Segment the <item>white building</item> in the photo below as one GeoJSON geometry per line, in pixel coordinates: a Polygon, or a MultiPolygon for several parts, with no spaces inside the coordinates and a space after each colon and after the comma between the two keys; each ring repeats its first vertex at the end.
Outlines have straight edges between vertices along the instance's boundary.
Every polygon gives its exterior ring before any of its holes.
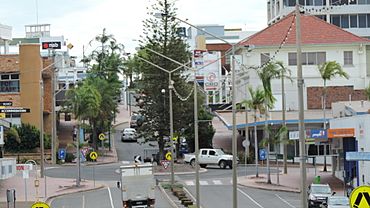
{"type": "MultiPolygon", "coordinates": [[[[370,0],[299,0],[301,6],[301,10],[308,14],[316,16],[345,30],[355,34],[359,36],[366,37],[370,38],[370,0]]],[[[267,4],[268,24],[270,25],[278,21],[292,12],[295,8],[296,0],[268,0],[267,4]]]]}
{"type": "Polygon", "coordinates": [[[9,52],[9,42],[12,38],[12,28],[13,27],[1,24],[0,25],[0,42],[2,49],[2,51],[0,48],[0,54],[8,54],[9,52]]]}
{"type": "MultiPolygon", "coordinates": [[[[305,109],[321,109],[321,102],[323,81],[318,70],[318,65],[327,61],[337,61],[349,75],[350,79],[339,78],[335,78],[327,82],[328,89],[327,102],[328,109],[333,102],[351,100],[366,100],[366,96],[362,90],[369,85],[370,77],[370,40],[352,34],[322,20],[313,16],[305,15],[301,15],[301,22],[303,79],[304,77],[304,99],[305,109]]],[[[296,38],[295,23],[295,15],[291,14],[278,22],[248,38],[241,44],[244,46],[239,52],[242,56],[242,62],[245,67],[257,67],[262,65],[271,59],[275,61],[282,61],[287,68],[291,70],[291,74],[292,82],[285,80],[285,94],[287,106],[287,110],[298,110],[297,75],[296,38]]],[[[237,100],[238,102],[246,98],[246,85],[251,85],[252,87],[263,86],[255,70],[249,68],[249,79],[245,80],[243,85],[237,89],[238,95],[237,100]]],[[[280,80],[272,80],[272,86],[273,94],[277,100],[275,106],[275,110],[281,110],[281,98],[282,93],[280,80]]]]}

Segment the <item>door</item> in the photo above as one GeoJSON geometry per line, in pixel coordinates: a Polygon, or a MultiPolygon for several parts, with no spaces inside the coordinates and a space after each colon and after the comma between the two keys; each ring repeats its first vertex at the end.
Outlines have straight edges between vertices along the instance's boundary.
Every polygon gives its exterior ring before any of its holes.
{"type": "Polygon", "coordinates": [[[207,164],[208,158],[208,150],[202,150],[200,153],[199,159],[199,163],[202,164],[207,164]]]}

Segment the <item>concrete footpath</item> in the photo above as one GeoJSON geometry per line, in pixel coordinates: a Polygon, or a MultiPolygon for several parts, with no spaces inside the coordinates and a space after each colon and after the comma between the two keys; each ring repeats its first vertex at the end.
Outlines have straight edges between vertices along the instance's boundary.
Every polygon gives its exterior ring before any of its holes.
{"type": "MultiPolygon", "coordinates": [[[[280,168],[279,183],[277,183],[277,174],[272,172],[271,177],[271,184],[267,184],[267,174],[259,174],[258,178],[255,177],[255,175],[251,176],[244,176],[238,177],[238,184],[243,186],[261,189],[270,190],[282,191],[295,192],[300,193],[300,183],[301,179],[299,166],[289,166],[287,175],[282,173],[282,168],[280,168]]],[[[332,177],[330,166],[328,167],[327,172],[323,172],[323,166],[318,166],[315,171],[314,167],[307,168],[307,187],[311,184],[315,176],[320,176],[321,180],[321,184],[329,184],[333,191],[335,191],[339,195],[344,195],[344,183],[340,180],[333,176],[332,177]]]]}

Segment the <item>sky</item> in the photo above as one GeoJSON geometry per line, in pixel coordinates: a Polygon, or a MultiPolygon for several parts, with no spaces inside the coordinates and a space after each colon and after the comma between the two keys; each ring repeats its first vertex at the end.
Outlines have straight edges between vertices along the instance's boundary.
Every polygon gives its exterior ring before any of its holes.
{"type": "MultiPolygon", "coordinates": [[[[146,8],[155,2],[155,0],[1,0],[0,15],[0,24],[11,25],[13,29],[12,34],[13,37],[25,37],[25,32],[24,25],[33,24],[51,24],[51,36],[59,36],[63,35],[67,43],[71,43],[75,46],[70,52],[73,56],[82,57],[83,49],[84,45],[87,52],[93,50],[93,46],[89,46],[89,42],[97,35],[102,33],[103,28],[106,28],[108,34],[113,34],[119,43],[123,44],[127,53],[134,53],[138,43],[136,41],[142,33],[142,21],[148,17],[146,8]]],[[[225,25],[226,28],[234,28],[236,27],[251,31],[259,31],[267,26],[267,20],[266,1],[260,0],[169,0],[175,3],[175,7],[178,7],[177,17],[195,25],[200,24],[214,24],[225,25]]],[[[189,27],[184,24],[180,26],[189,27]]]]}

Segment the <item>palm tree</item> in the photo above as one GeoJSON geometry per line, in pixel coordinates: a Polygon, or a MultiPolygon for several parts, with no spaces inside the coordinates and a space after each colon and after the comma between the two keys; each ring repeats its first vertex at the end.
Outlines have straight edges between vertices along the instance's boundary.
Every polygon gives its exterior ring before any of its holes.
{"type": "Polygon", "coordinates": [[[370,100],[370,82],[369,85],[365,90],[365,94],[366,94],[368,100],[370,100]]]}
{"type": "MultiPolygon", "coordinates": [[[[291,71],[287,68],[284,66],[283,62],[279,61],[276,62],[276,63],[279,68],[280,73],[279,76],[281,80],[282,98],[282,126],[285,127],[286,127],[286,119],[285,114],[286,110],[285,91],[285,83],[284,85],[285,78],[288,78],[292,83],[292,80],[290,76],[291,75],[291,71]]],[[[287,174],[287,145],[288,144],[284,143],[283,150],[283,173],[286,174],[287,174]]],[[[282,138],[287,138],[287,132],[284,133],[286,134],[281,135],[284,137],[282,138]]]]}
{"type": "MultiPolygon", "coordinates": [[[[265,115],[265,131],[264,138],[268,140],[269,140],[268,124],[267,119],[268,121],[268,112],[273,106],[276,100],[272,94],[271,84],[271,80],[275,78],[279,78],[280,72],[276,63],[270,62],[260,69],[257,73],[262,83],[265,94],[265,110],[266,108],[265,115]]],[[[270,170],[269,161],[269,157],[270,143],[268,143],[267,148],[267,171],[268,169],[267,176],[267,183],[271,184],[270,170]]]]}
{"type": "MultiPolygon", "coordinates": [[[[337,76],[346,78],[347,80],[350,76],[344,71],[343,70],[339,63],[335,61],[328,61],[318,66],[319,71],[322,79],[323,79],[324,83],[323,98],[323,108],[324,126],[324,130],[326,130],[326,99],[327,91],[326,89],[327,81],[337,76]]],[[[324,145],[324,167],[323,171],[327,172],[326,157],[326,145],[324,145]]]]}
{"type": "Polygon", "coordinates": [[[241,104],[242,104],[252,110],[253,110],[254,114],[254,124],[255,122],[254,129],[254,134],[255,154],[255,159],[256,173],[256,177],[260,176],[259,175],[258,170],[258,150],[257,131],[257,124],[256,126],[257,118],[257,111],[261,114],[265,112],[265,106],[264,108],[265,98],[265,94],[263,90],[259,88],[255,90],[251,87],[248,88],[250,95],[250,99],[242,101],[241,104]]]}

